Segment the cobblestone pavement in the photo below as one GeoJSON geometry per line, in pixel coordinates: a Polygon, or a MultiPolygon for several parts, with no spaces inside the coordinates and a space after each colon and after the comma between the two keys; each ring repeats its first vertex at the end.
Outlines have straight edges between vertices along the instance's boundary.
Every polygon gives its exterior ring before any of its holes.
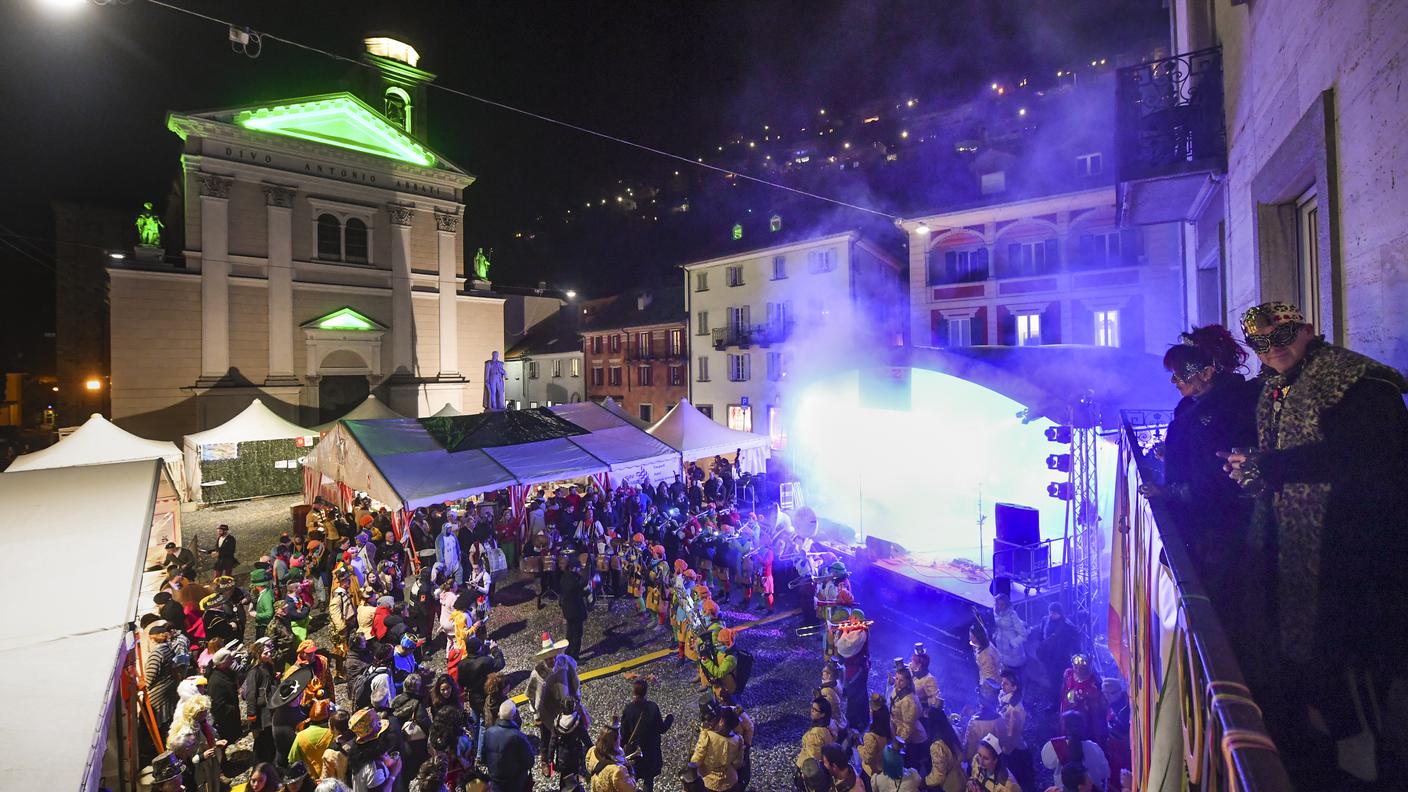
{"type": "MultiPolygon", "coordinates": [[[[744,630],[738,644],[755,655],[755,670],[741,701],[756,726],[751,788],[761,792],[791,789],[792,766],[806,724],[809,701],[820,681],[820,638],[796,636],[802,618],[796,615],[744,630]]],[[[546,601],[540,610],[536,603],[536,582],[514,571],[499,582],[486,634],[502,646],[507,661],[506,670],[515,694],[523,692],[542,633],[546,631],[556,638],[565,636],[565,623],[556,604],[546,601]]],[[[297,497],[261,499],[183,514],[186,545],[213,546],[216,526],[226,522],[239,543],[237,578],[244,585],[251,563],[269,550],[282,532],[291,528],[290,507],[300,501],[297,497]]],[[[597,602],[584,630],[582,671],[606,667],[673,646],[665,629],[636,614],[633,600],[605,598],[597,602]]],[[[687,761],[697,736],[699,689],[695,666],[670,656],[634,670],[654,677],[650,697],[677,720],[663,742],[666,770],[656,784],[661,792],[680,789],[673,773],[687,761]]],[[[582,699],[595,722],[605,723],[618,716],[630,697],[630,683],[618,673],[582,683],[582,699]]],[[[939,674],[951,706],[966,704],[964,694],[976,680],[976,667],[946,668],[939,674]]],[[[736,626],[764,617],[756,595],[751,610],[741,608],[736,591],[732,603],[720,603],[727,624],[736,626]]],[[[870,690],[884,691],[888,659],[873,655],[870,690]]],[[[557,790],[557,780],[543,777],[539,768],[535,789],[557,790]]],[[[313,639],[326,646],[325,620],[318,620],[313,639]]],[[[797,607],[785,590],[777,603],[778,611],[797,607]]],[[[438,670],[444,670],[445,658],[443,649],[428,661],[438,670]]],[[[231,770],[239,768],[239,750],[233,752],[231,770]]],[[[536,741],[535,729],[524,729],[536,741]]],[[[205,560],[201,577],[209,575],[205,560]]],[[[247,737],[238,748],[247,748],[247,737]]]]}

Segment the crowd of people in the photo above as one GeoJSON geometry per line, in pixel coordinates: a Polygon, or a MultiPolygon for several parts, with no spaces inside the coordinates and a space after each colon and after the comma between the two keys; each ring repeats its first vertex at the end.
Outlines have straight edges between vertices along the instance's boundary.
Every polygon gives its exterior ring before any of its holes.
{"type": "Polygon", "coordinates": [[[1247,353],[1226,328],[1216,325],[1195,328],[1165,353],[1164,364],[1181,397],[1163,442],[1152,449],[1163,479],[1144,483],[1143,494],[1167,508],[1222,625],[1231,637],[1242,670],[1289,771],[1315,788],[1335,788],[1349,778],[1369,783],[1382,775],[1393,736],[1383,709],[1403,668],[1397,642],[1383,637],[1405,633],[1404,608],[1377,609],[1374,619],[1361,618],[1366,583],[1375,602],[1408,602],[1401,562],[1408,557],[1403,521],[1408,501],[1408,381],[1394,368],[1328,342],[1294,305],[1272,301],[1250,308],[1241,318],[1242,339],[1262,365],[1255,377],[1245,378],[1247,353]]]}

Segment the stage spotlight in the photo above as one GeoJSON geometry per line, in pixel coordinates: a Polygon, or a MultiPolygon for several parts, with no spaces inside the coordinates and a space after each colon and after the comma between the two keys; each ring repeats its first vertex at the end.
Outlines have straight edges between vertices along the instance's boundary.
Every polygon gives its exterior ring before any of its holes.
{"type": "Polygon", "coordinates": [[[1052,454],[1047,457],[1046,462],[1048,469],[1061,472],[1070,472],[1071,468],[1071,454],[1052,454]]]}
{"type": "Polygon", "coordinates": [[[1072,501],[1072,489],[1070,483],[1066,482],[1053,482],[1048,485],[1047,492],[1050,497],[1065,501],[1072,501]]]}
{"type": "Polygon", "coordinates": [[[1048,441],[1064,444],[1070,444],[1072,440],[1072,430],[1070,426],[1062,425],[1048,427],[1045,431],[1045,436],[1048,441]]]}

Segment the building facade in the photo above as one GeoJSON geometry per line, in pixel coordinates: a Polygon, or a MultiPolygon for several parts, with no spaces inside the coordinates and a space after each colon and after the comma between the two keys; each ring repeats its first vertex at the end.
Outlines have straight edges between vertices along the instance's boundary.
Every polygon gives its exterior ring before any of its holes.
{"type": "Polygon", "coordinates": [[[1114,187],[1107,186],[1070,193],[990,205],[908,219],[902,225],[909,235],[910,335],[913,345],[943,347],[986,345],[1097,344],[1159,353],[1176,338],[1183,321],[1179,291],[1179,238],[1176,226],[1168,224],[1121,229],[1117,218],[1114,187]]]}
{"type": "Polygon", "coordinates": [[[1170,2],[1172,58],[1120,71],[1119,81],[1120,188],[1129,223],[1175,220],[1183,224],[1185,297],[1195,323],[1233,322],[1246,307],[1268,300],[1294,301],[1326,338],[1401,368],[1408,368],[1408,325],[1400,319],[1408,308],[1408,193],[1397,188],[1395,175],[1408,169],[1408,143],[1399,131],[1408,113],[1398,91],[1408,72],[1408,5],[1382,0],[1346,5],[1323,0],[1255,2],[1170,2]]]}
{"type": "Polygon", "coordinates": [[[580,337],[587,374],[587,397],[597,403],[611,397],[633,416],[646,423],[656,422],[688,394],[690,344],[685,317],[683,294],[678,288],[629,291],[608,301],[598,301],[590,308],[580,337]]]}
{"type": "Polygon", "coordinates": [[[558,311],[531,328],[506,354],[506,397],[509,409],[528,409],[582,401],[585,397],[583,355],[577,331],[578,323],[575,304],[559,304],[558,311]]]}
{"type": "Polygon", "coordinates": [[[825,369],[829,361],[844,365],[880,345],[898,345],[903,338],[904,302],[902,265],[897,257],[855,230],[839,233],[795,236],[792,241],[683,264],[690,337],[695,341],[690,356],[689,399],[698,409],[730,428],[772,435],[774,450],[786,450],[785,419],[797,368],[804,364],[825,369]]]}
{"type": "Polygon", "coordinates": [[[503,344],[503,301],[488,292],[466,293],[462,236],[463,192],[474,179],[425,146],[424,91],[432,75],[418,69],[414,49],[382,39],[369,39],[366,59],[383,79],[360,96],[338,93],[193,114],[171,113],[167,126],[182,139],[183,251],[177,261],[149,257],[110,265],[112,411],[116,422],[144,436],[171,438],[219,424],[260,396],[290,419],[309,424],[336,418],[373,392],[402,415],[429,415],[447,404],[470,411],[480,410],[483,361],[503,344]]]}

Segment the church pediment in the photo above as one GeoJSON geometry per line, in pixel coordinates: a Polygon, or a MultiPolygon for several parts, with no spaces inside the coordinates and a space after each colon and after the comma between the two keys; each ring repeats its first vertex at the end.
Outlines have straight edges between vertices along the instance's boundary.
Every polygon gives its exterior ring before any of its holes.
{"type": "Polygon", "coordinates": [[[380,332],[387,329],[385,325],[361,313],[350,307],[344,307],[337,310],[304,323],[300,326],[307,330],[349,331],[358,332],[380,332]]]}

